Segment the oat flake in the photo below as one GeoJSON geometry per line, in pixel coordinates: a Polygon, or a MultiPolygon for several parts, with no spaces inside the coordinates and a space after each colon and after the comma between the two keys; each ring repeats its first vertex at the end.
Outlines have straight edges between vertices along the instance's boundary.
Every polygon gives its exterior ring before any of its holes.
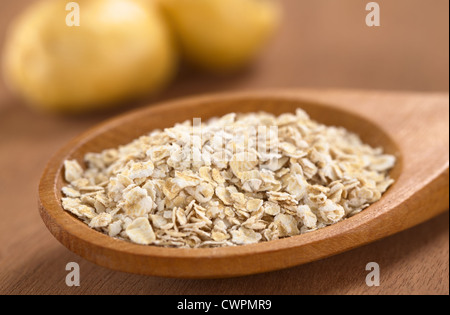
{"type": "Polygon", "coordinates": [[[78,217],[92,228],[116,238],[144,245],[194,248],[232,246],[258,243],[310,232],[341,221],[363,210],[378,200],[394,181],[387,174],[396,162],[395,156],[384,154],[381,148],[373,148],[365,144],[355,135],[342,128],[325,126],[310,119],[304,111],[299,110],[294,114],[284,114],[278,117],[266,113],[232,114],[213,119],[198,127],[187,122],[143,136],[126,145],[101,152],[86,154],[83,166],[75,160],[65,161],[64,173],[67,184],[62,190],[62,205],[65,210],[78,217]]]}

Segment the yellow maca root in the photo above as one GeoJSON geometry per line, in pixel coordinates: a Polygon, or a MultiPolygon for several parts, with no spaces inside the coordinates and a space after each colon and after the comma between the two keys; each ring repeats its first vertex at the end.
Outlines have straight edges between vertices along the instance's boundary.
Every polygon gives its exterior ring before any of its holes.
{"type": "Polygon", "coordinates": [[[169,22],[178,38],[179,44],[186,58],[195,64],[211,71],[220,73],[233,71],[245,65],[253,59],[272,35],[279,22],[281,11],[277,0],[160,0],[169,22]]]}
{"type": "Polygon", "coordinates": [[[174,74],[176,66],[176,54],[169,31],[159,9],[153,1],[135,0],[78,0],[80,11],[80,26],[67,26],[65,16],[70,13],[65,8],[67,1],[45,0],[32,5],[13,23],[6,41],[3,61],[5,78],[11,88],[20,94],[32,105],[41,109],[59,112],[79,112],[111,106],[121,101],[158,91],[168,83],[174,74]]]}

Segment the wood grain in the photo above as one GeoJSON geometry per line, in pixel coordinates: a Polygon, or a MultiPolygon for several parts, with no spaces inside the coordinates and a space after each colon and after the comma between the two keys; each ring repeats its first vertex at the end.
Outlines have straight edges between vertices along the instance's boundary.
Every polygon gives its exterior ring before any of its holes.
{"type": "MultiPolygon", "coordinates": [[[[77,256],[55,241],[43,224],[36,210],[38,181],[45,165],[56,150],[76,135],[113,114],[109,113],[94,116],[74,118],[49,116],[27,110],[24,104],[9,94],[0,79],[0,212],[2,216],[0,223],[0,294],[283,294],[449,294],[449,252],[448,213],[419,226],[377,242],[324,260],[281,271],[227,280],[181,280],[139,276],[116,272],[97,266],[77,256]],[[372,260],[380,263],[382,279],[380,288],[370,288],[365,285],[365,265],[372,260]],[[65,265],[72,261],[79,262],[81,269],[81,288],[68,288],[65,284],[65,265]]],[[[253,67],[231,78],[214,78],[189,70],[183,70],[177,81],[161,98],[165,99],[214,91],[296,87],[329,87],[395,90],[448,91],[448,52],[449,46],[448,11],[449,1],[435,0],[432,6],[427,0],[379,0],[382,11],[382,27],[378,29],[367,28],[364,23],[364,1],[354,0],[318,0],[314,1],[282,0],[286,7],[284,22],[277,37],[253,67]]],[[[0,1],[0,49],[3,43],[6,26],[23,7],[34,0],[0,1]]],[[[339,103],[358,100],[359,96],[351,95],[312,93],[317,101],[339,103]]],[[[378,104],[374,98],[372,105],[378,104]]]]}
{"type": "MultiPolygon", "coordinates": [[[[25,133],[17,146],[9,144],[10,154],[0,156],[2,165],[9,165],[3,172],[4,178],[10,178],[9,184],[2,180],[2,200],[15,200],[7,203],[10,209],[14,209],[14,213],[3,210],[9,219],[0,221],[3,244],[0,253],[0,293],[111,293],[152,294],[171,293],[188,294],[227,293],[264,294],[337,293],[356,294],[360,293],[379,294],[433,293],[446,294],[448,290],[448,214],[416,228],[365,247],[329,259],[279,272],[230,280],[198,281],[178,280],[133,276],[107,270],[87,262],[65,249],[47,232],[36,211],[36,199],[22,196],[36,196],[36,187],[41,169],[62,141],[57,135],[62,126],[81,129],[80,125],[92,123],[47,117],[33,124],[33,113],[25,112],[6,112],[5,122],[10,122],[6,128],[12,129],[17,115],[22,119],[29,117],[28,126],[37,136],[46,135],[48,143],[45,151],[40,148],[41,144],[28,140],[25,133]],[[365,287],[365,265],[371,261],[379,262],[382,268],[383,284],[378,288],[365,287]],[[65,287],[65,265],[71,261],[80,263],[82,274],[82,285],[79,289],[65,287]],[[27,145],[38,159],[30,159],[23,155],[23,144],[27,145]],[[27,178],[30,183],[25,185],[21,180],[14,180],[14,174],[30,174],[27,178]],[[39,128],[44,121],[46,128],[39,128]]],[[[303,91],[303,97],[325,103],[342,104],[353,102],[375,106],[381,103],[396,103],[401,98],[406,98],[404,93],[370,93],[356,92],[350,93],[314,91],[303,91]]],[[[428,94],[411,94],[407,97],[412,104],[428,98],[428,94]]],[[[3,148],[7,144],[2,140],[3,148]]]]}
{"type": "MultiPolygon", "coordinates": [[[[302,91],[267,92],[224,94],[177,100],[137,110],[114,118],[90,130],[71,141],[52,158],[43,174],[39,189],[39,209],[44,222],[55,237],[70,250],[95,263],[116,270],[140,274],[182,278],[217,278],[241,276],[281,269],[327,257],[368,243],[393,234],[430,219],[448,209],[449,151],[448,115],[449,115],[448,95],[432,95],[420,98],[405,94],[389,101],[382,97],[384,93],[363,93],[357,102],[348,102],[340,105],[315,103],[304,97],[302,91]],[[381,200],[361,213],[338,224],[307,234],[254,245],[208,249],[177,249],[138,245],[114,239],[92,230],[76,218],[63,210],[61,204],[61,188],[65,183],[63,177],[63,165],[65,160],[77,159],[82,165],[86,153],[95,152],[125,144],[155,129],[161,129],[198,117],[205,121],[211,117],[224,115],[231,112],[251,112],[264,111],[278,115],[289,112],[293,113],[298,108],[302,108],[314,119],[324,124],[344,127],[360,135],[364,141],[375,147],[381,146],[389,153],[397,156],[398,162],[390,175],[397,181],[381,200]],[[370,103],[375,98],[377,107],[370,103]]],[[[326,96],[327,91],[319,93],[326,96]]]]}

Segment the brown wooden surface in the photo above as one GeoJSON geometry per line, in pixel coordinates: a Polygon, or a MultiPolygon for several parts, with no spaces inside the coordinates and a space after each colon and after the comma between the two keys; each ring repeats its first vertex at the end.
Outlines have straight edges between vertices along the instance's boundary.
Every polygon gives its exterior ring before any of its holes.
{"type": "MultiPolygon", "coordinates": [[[[244,294],[449,294],[449,254],[448,213],[417,227],[375,243],[337,256],[295,268],[254,276],[223,280],[178,280],[138,276],[115,272],[94,265],[76,256],[62,246],[49,234],[36,211],[38,181],[45,164],[55,151],[75,135],[110,115],[106,114],[79,118],[65,118],[43,115],[30,111],[19,101],[11,96],[1,83],[0,88],[0,195],[2,220],[0,220],[0,293],[67,294],[107,293],[118,294],[205,294],[209,293],[244,294]],[[81,265],[81,288],[69,288],[65,286],[65,265],[72,260],[81,265]],[[381,287],[371,289],[365,285],[365,265],[371,261],[377,261],[381,267],[381,287]]],[[[382,28],[369,30],[364,24],[364,2],[357,0],[318,0],[314,1],[286,0],[286,17],[279,35],[253,68],[233,78],[212,79],[204,75],[182,72],[178,82],[161,97],[167,99],[173,97],[213,91],[309,86],[314,87],[338,87],[438,91],[448,91],[448,0],[436,0],[431,4],[425,0],[378,1],[382,9],[382,28]]],[[[29,0],[17,0],[0,2],[0,42],[1,46],[6,25],[11,19],[29,0]]],[[[346,102],[342,97],[335,96],[333,101],[346,102]]]]}
{"type": "Polygon", "coordinates": [[[39,189],[39,209],[44,222],[55,237],[70,250],[88,260],[115,270],[154,276],[185,278],[221,278],[248,275],[291,267],[334,255],[366,244],[419,224],[448,210],[449,152],[449,103],[447,94],[391,93],[386,92],[316,91],[295,90],[283,92],[271,91],[252,93],[230,93],[184,99],[147,107],[117,117],[86,132],[70,142],[52,158],[42,177],[39,189]],[[278,115],[289,112],[294,113],[298,107],[308,112],[311,118],[327,125],[342,126],[360,135],[364,141],[375,147],[383,147],[387,153],[397,156],[397,163],[391,173],[396,182],[381,200],[356,216],[328,228],[302,235],[255,245],[208,249],[178,249],[136,245],[114,239],[93,230],[61,208],[61,189],[65,184],[63,173],[63,161],[76,159],[83,166],[85,154],[123,145],[155,129],[163,129],[199,116],[203,121],[213,117],[225,115],[231,112],[251,112],[264,111],[278,115]],[[335,103],[339,96],[347,101],[335,103]],[[315,99],[322,99],[324,103],[315,103],[315,99]]]}

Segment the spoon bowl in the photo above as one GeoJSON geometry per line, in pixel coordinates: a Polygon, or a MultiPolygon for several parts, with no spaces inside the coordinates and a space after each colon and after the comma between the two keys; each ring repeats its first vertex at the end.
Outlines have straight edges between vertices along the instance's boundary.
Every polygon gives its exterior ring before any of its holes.
{"type": "Polygon", "coordinates": [[[428,106],[417,106],[410,100],[408,104],[390,103],[381,97],[378,103],[370,94],[357,94],[361,103],[356,103],[358,97],[334,104],[318,102],[306,92],[296,91],[276,91],[269,92],[229,94],[206,96],[174,101],[133,111],[102,123],[69,142],[50,161],[41,179],[39,190],[39,211],[44,222],[52,234],[71,251],[99,265],[121,271],[146,275],[185,278],[214,278],[240,276],[281,269],[321,259],[374,241],[413,226],[448,210],[448,98],[435,96],[428,106]],[[360,135],[363,141],[374,147],[382,147],[386,153],[395,155],[398,160],[390,175],[396,182],[379,201],[357,215],[329,227],[305,234],[273,241],[234,247],[193,249],[164,248],[153,246],[142,246],[115,239],[92,229],[61,207],[61,189],[65,184],[63,176],[63,162],[68,159],[76,159],[83,166],[83,156],[89,152],[96,152],[126,144],[138,137],[154,130],[172,126],[177,123],[199,117],[203,120],[233,112],[242,113],[264,111],[278,115],[294,111],[302,107],[314,120],[327,125],[341,126],[360,135]],[[419,124],[424,118],[428,127],[419,124]],[[396,105],[403,110],[394,110],[396,105]]]}

